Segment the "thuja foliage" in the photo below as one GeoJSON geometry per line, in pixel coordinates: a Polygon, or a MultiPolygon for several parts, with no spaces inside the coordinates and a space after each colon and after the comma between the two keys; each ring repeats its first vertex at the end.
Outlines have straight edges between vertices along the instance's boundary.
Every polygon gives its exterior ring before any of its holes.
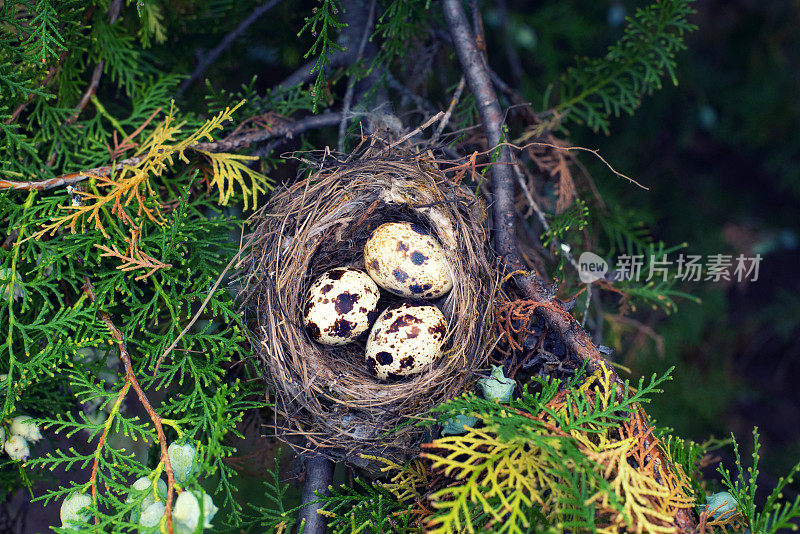
{"type": "Polygon", "coordinates": [[[686,19],[692,13],[691,0],[661,0],[651,5],[637,9],[635,15],[628,18],[624,35],[619,41],[610,47],[605,58],[582,59],[565,73],[560,81],[559,103],[551,110],[558,120],[573,120],[582,122],[594,130],[609,132],[609,117],[623,113],[632,114],[639,105],[643,96],[661,87],[661,79],[666,76],[672,83],[677,84],[675,73],[676,54],[685,48],[684,35],[697,28],[686,19]]]}
{"type": "MultiPolygon", "coordinates": [[[[24,191],[5,186],[0,193],[0,317],[3,384],[1,421],[20,415],[32,415],[49,445],[31,443],[27,454],[4,455],[0,461],[0,481],[4,494],[53,473],[69,483],[34,497],[49,506],[61,507],[62,531],[128,531],[143,525],[155,530],[166,529],[165,505],[172,507],[174,525],[193,529],[218,506],[227,510],[217,524],[241,522],[234,471],[227,463],[245,411],[264,406],[264,391],[252,388],[247,369],[230,367],[248,356],[242,322],[227,284],[217,284],[239,245],[232,235],[243,223],[232,206],[253,207],[272,184],[252,166],[252,156],[199,148],[198,143],[214,141],[236,126],[238,102],[203,117],[181,111],[172,99],[179,77],[159,72],[147,55],[147,47],[164,39],[160,4],[155,2],[3,2],[0,8],[2,39],[0,138],[5,150],[0,167],[0,181],[21,181],[24,191]],[[85,75],[103,77],[105,90],[95,92],[85,75]],[[166,480],[179,497],[171,503],[159,488],[166,480]],[[52,183],[55,187],[26,187],[28,181],[52,183]],[[205,516],[185,512],[198,503],[205,516]]],[[[9,439],[14,428],[3,425],[9,439]]]]}
{"type": "MultiPolygon", "coordinates": [[[[217,151],[211,143],[243,128],[272,128],[299,113],[316,113],[340,103],[342,76],[360,78],[377,68],[387,84],[397,83],[390,71],[405,69],[409,45],[444,32],[435,2],[380,0],[369,40],[379,46],[375,57],[333,72],[333,55],[342,51],[344,1],[322,0],[300,19],[291,36],[308,43],[300,54],[313,62],[311,83],[265,90],[253,80],[237,91],[212,80],[204,86],[198,109],[185,109],[174,101],[182,74],[170,71],[159,48],[178,27],[231,21],[237,3],[213,0],[188,5],[154,0],[32,1],[0,2],[0,146],[0,349],[1,427],[20,447],[0,457],[0,485],[5,493],[40,481],[68,480],[34,497],[50,506],[62,506],[62,532],[165,531],[169,506],[176,525],[187,518],[181,505],[189,496],[203,511],[183,526],[197,532],[208,526],[287,532],[296,527],[297,504],[290,501],[276,462],[265,483],[264,504],[242,508],[236,498],[238,479],[229,463],[245,412],[265,408],[264,391],[245,362],[252,354],[224,272],[238,251],[243,211],[255,207],[272,186],[264,170],[281,162],[275,153],[217,151]],[[31,415],[47,444],[19,422],[31,415]],[[218,506],[226,512],[212,519],[208,513],[218,506]],[[166,490],[181,494],[170,502],[166,490]]],[[[597,374],[565,380],[533,379],[518,397],[502,404],[467,393],[430,413],[429,426],[469,414],[479,421],[462,434],[433,439],[421,457],[403,466],[384,459],[385,480],[358,478],[321,499],[330,527],[334,532],[455,532],[485,530],[504,532],[668,532],[677,514],[704,504],[707,496],[697,469],[705,447],[654,430],[641,409],[667,377],[654,377],[618,391],[606,367],[597,374]]],[[[613,116],[630,112],[667,77],[674,82],[675,59],[691,26],[689,0],[660,0],[637,11],[605,57],[579,60],[547,90],[545,120],[508,139],[522,143],[573,121],[607,133],[613,116]]],[[[609,252],[644,253],[650,262],[672,250],[651,241],[639,217],[596,208],[581,200],[548,214],[551,229],[540,237],[559,251],[579,243],[586,227],[600,227],[609,252]]],[[[752,470],[745,473],[737,451],[737,473],[721,472],[737,511],[719,518],[706,509],[701,516],[710,531],[776,532],[800,514],[800,501],[784,502],[780,493],[792,478],[782,479],[764,507],[754,504],[757,449],[752,470]]],[[[672,308],[672,297],[687,296],[662,283],[613,287],[625,300],[672,308]]],[[[465,93],[452,114],[453,130],[472,128],[477,120],[475,98],[465,93]]],[[[558,187],[567,192],[568,168],[562,157],[558,187]]],[[[302,136],[299,148],[319,148],[302,136]]]]}
{"type": "MultiPolygon", "coordinates": [[[[702,445],[670,436],[666,430],[654,430],[641,408],[669,377],[669,373],[640,380],[634,389],[626,381],[621,398],[608,368],[604,366],[588,378],[582,372],[567,380],[535,379],[519,396],[506,402],[485,399],[470,392],[434,409],[426,425],[446,423],[450,418],[466,415],[477,416],[478,423],[465,426],[462,435],[444,436],[426,445],[422,458],[401,466],[387,459],[364,457],[384,463],[385,478],[373,482],[357,478],[355,485],[334,487],[330,496],[320,498],[333,532],[428,532],[447,533],[484,531],[517,533],[562,532],[675,532],[675,514],[694,509],[701,510],[701,532],[777,532],[792,525],[791,520],[800,517],[800,499],[786,502],[781,493],[800,467],[800,462],[776,487],[763,507],[754,505],[756,466],[745,476],[737,450],[738,480],[721,467],[723,482],[737,501],[730,512],[716,516],[706,508],[706,486],[698,472],[702,455],[720,445],[711,441],[702,445]]],[[[283,496],[277,484],[269,483],[273,498],[278,500],[283,496]]],[[[281,524],[287,528],[293,523],[281,515],[281,524]]],[[[758,461],[758,446],[753,459],[758,461]]]]}

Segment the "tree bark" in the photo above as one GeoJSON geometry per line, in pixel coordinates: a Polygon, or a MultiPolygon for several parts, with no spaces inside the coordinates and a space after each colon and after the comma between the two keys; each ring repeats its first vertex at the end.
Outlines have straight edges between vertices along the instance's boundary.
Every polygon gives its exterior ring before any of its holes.
{"type": "Polygon", "coordinates": [[[301,499],[305,506],[300,509],[298,516],[298,525],[305,524],[302,534],[324,534],[327,529],[324,517],[316,513],[321,507],[320,503],[310,504],[321,496],[329,494],[328,489],[332,481],[334,468],[334,462],[320,455],[314,455],[305,458],[305,480],[302,491],[301,499]]]}

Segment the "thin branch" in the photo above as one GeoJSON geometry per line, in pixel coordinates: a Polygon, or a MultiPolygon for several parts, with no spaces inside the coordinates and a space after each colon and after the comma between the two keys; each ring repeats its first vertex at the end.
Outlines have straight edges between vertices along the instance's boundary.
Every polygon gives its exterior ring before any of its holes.
{"type": "Polygon", "coordinates": [[[304,118],[297,121],[284,124],[271,128],[230,137],[219,141],[207,143],[198,143],[190,148],[211,152],[225,152],[234,151],[255,144],[272,139],[283,138],[290,139],[299,134],[309,130],[337,124],[341,119],[341,112],[330,112],[304,118]]]}
{"type": "MultiPolygon", "coordinates": [[[[114,411],[107,421],[103,431],[98,442],[95,453],[89,481],[91,488],[92,499],[96,507],[97,499],[97,478],[99,471],[99,463],[102,450],[112,425],[111,426],[114,411]]],[[[114,405],[114,410],[118,410],[120,405],[130,389],[131,384],[127,379],[120,391],[114,405]]],[[[99,519],[95,517],[95,524],[99,524],[99,519]]]]}
{"type": "MultiPolygon", "coordinates": [[[[126,380],[134,390],[142,405],[148,414],[156,430],[160,447],[161,457],[167,477],[167,485],[166,508],[165,512],[168,534],[173,534],[172,511],[172,502],[175,491],[175,479],[168,452],[168,446],[162,423],[161,417],[156,413],[134,374],[129,353],[122,334],[112,321],[109,315],[103,310],[98,310],[98,314],[116,341],[120,355],[120,359],[123,363],[125,370],[126,380]]],[[[94,288],[89,279],[85,277],[83,290],[92,302],[97,303],[94,288]]]]}
{"type": "Polygon", "coordinates": [[[104,60],[100,60],[95,67],[90,82],[71,116],[65,121],[65,125],[71,125],[75,123],[98,88],[104,65],[104,60]]]}
{"type": "MultiPolygon", "coordinates": [[[[73,124],[77,119],[85,108],[92,96],[96,92],[102,73],[104,65],[104,60],[100,60],[95,67],[89,84],[78,104],[74,113],[66,122],[67,126],[73,124]]],[[[122,0],[114,0],[109,8],[108,14],[109,24],[113,25],[119,17],[122,6],[122,0]]]]}
{"type": "Polygon", "coordinates": [[[431,139],[430,143],[435,144],[447,125],[452,115],[452,114],[460,99],[466,84],[465,76],[462,76],[456,89],[449,105],[440,123],[431,139]]]}
{"type": "MultiPolygon", "coordinates": [[[[338,148],[339,152],[344,152],[344,141],[349,114],[352,103],[356,81],[356,75],[352,74],[348,80],[348,84],[343,103],[342,114],[342,119],[339,126],[338,137],[338,148]]],[[[376,0],[371,0],[370,9],[365,23],[363,32],[354,64],[358,64],[362,59],[374,20],[376,4],[376,0]]]]}
{"type": "Polygon", "coordinates": [[[183,337],[191,328],[202,314],[222,281],[232,266],[239,258],[243,252],[249,248],[254,238],[251,237],[247,243],[240,247],[238,251],[225,267],[199,308],[190,321],[179,334],[170,346],[169,345],[158,359],[154,368],[153,377],[155,378],[163,361],[175,348],[183,337]]]}
{"type": "MultiPolygon", "coordinates": [[[[227,152],[236,150],[271,139],[290,139],[309,130],[337,124],[341,119],[341,112],[333,112],[309,117],[293,122],[274,127],[229,137],[220,141],[194,144],[188,148],[210,152],[227,152]]],[[[0,189],[27,190],[35,190],[42,191],[64,186],[76,184],[92,177],[106,176],[113,172],[120,170],[127,165],[135,165],[143,160],[145,156],[135,156],[113,164],[91,169],[70,173],[46,180],[36,181],[12,181],[0,179],[0,189]]]]}
{"type": "Polygon", "coordinates": [[[397,91],[404,97],[407,98],[416,104],[420,109],[426,113],[431,114],[436,112],[437,108],[430,102],[407,87],[393,76],[390,72],[386,71],[385,76],[388,87],[397,91]]]}
{"type": "MultiPolygon", "coordinates": [[[[315,72],[316,60],[311,60],[300,67],[271,90],[274,91],[287,90],[307,82],[314,78],[315,72]]],[[[337,50],[329,56],[328,68],[336,68],[351,64],[352,50],[347,50],[341,51],[337,50]]]]}
{"type": "Polygon", "coordinates": [[[432,117],[431,117],[422,124],[413,130],[404,135],[403,137],[395,141],[387,147],[378,154],[389,151],[411,138],[419,133],[440,119],[445,113],[440,111],[432,117]]]}
{"type": "Polygon", "coordinates": [[[240,22],[235,29],[225,36],[219,44],[205,55],[188,78],[181,84],[178,90],[178,95],[182,95],[217,59],[223,52],[257,20],[268,11],[284,0],[271,0],[266,3],[255,8],[251,14],[240,22]]]}

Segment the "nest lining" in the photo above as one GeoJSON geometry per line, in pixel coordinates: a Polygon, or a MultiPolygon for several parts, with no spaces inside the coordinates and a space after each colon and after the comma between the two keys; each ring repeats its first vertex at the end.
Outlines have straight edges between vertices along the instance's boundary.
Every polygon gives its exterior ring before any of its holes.
{"type": "MultiPolygon", "coordinates": [[[[364,158],[318,171],[308,178],[273,194],[255,231],[249,253],[244,262],[245,302],[254,313],[253,322],[265,375],[276,397],[276,435],[296,448],[317,450],[331,458],[363,465],[359,452],[402,459],[414,454],[425,430],[407,423],[430,408],[457,395],[475,378],[473,371],[485,365],[491,318],[491,298],[497,281],[488,260],[484,206],[466,187],[455,184],[424,158],[397,160],[364,158]],[[454,287],[447,295],[432,301],[446,316],[449,325],[444,354],[429,370],[397,382],[382,382],[368,372],[364,357],[365,333],[356,343],[335,347],[314,343],[303,326],[302,311],[308,287],[322,273],[334,267],[363,268],[363,245],[376,227],[389,221],[410,221],[424,225],[439,240],[451,265],[454,287]]],[[[378,311],[401,300],[383,289],[378,311]]]]}

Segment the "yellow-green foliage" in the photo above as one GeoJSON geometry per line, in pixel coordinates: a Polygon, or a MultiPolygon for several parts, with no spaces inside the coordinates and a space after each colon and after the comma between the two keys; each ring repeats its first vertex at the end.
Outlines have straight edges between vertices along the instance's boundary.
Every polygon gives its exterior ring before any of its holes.
{"type": "MultiPolygon", "coordinates": [[[[174,106],[141,144],[131,160],[115,172],[79,173],[91,176],[94,181],[95,191],[75,191],[81,201],[62,208],[69,213],[55,217],[38,234],[53,233],[61,227],[68,226],[74,234],[78,222],[84,217],[93,222],[95,228],[108,237],[103,218],[107,210],[127,224],[135,227],[139,225],[125,208],[134,205],[137,219],[143,215],[148,219],[159,224],[163,222],[160,197],[151,185],[150,178],[159,177],[170,171],[176,160],[189,163],[186,152],[198,143],[214,140],[213,133],[222,128],[225,122],[232,120],[233,113],[245,102],[241,102],[232,108],[228,107],[187,135],[183,131],[185,122],[178,122],[174,106]]],[[[212,168],[211,184],[220,190],[219,204],[226,205],[233,196],[235,184],[238,184],[244,194],[245,210],[251,202],[255,204],[259,192],[264,192],[269,185],[269,178],[245,166],[242,162],[258,158],[250,156],[199,151],[210,160],[212,168]],[[247,186],[246,174],[250,179],[251,185],[247,186]]]]}
{"type": "Polygon", "coordinates": [[[474,532],[480,530],[514,533],[528,532],[531,528],[580,531],[593,530],[606,533],[625,532],[676,532],[675,519],[680,510],[694,506],[688,479],[681,469],[669,470],[662,463],[665,456],[637,404],[625,393],[621,404],[616,396],[617,387],[608,368],[603,368],[578,388],[559,392],[549,400],[539,413],[532,413],[510,406],[485,419],[486,427],[469,430],[465,435],[444,437],[433,442],[422,456],[431,461],[431,470],[455,481],[429,496],[434,512],[427,520],[428,531],[436,533],[474,532]],[[516,427],[512,433],[503,424],[503,419],[512,419],[516,427]]]}

